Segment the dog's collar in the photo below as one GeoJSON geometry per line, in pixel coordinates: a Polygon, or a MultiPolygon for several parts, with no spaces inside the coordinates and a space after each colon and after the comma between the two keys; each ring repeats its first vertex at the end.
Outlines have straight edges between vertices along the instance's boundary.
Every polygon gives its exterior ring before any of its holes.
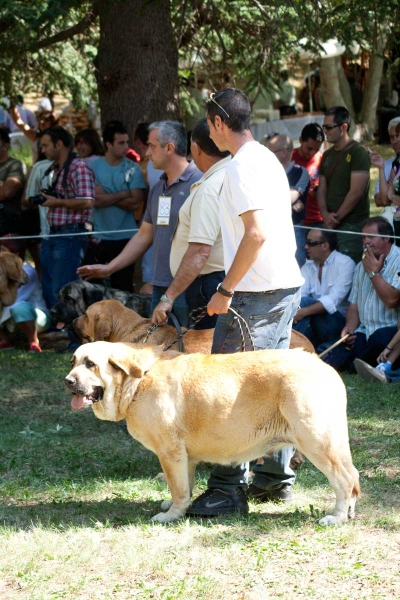
{"type": "Polygon", "coordinates": [[[146,343],[147,342],[149,337],[155,330],[158,326],[157,322],[148,328],[143,338],[144,339],[138,340],[144,343],[146,343]]]}

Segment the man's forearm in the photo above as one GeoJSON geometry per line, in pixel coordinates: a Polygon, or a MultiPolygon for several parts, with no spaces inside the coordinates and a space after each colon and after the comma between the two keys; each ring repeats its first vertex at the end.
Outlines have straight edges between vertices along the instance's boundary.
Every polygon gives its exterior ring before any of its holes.
{"type": "Polygon", "coordinates": [[[129,196],[124,199],[119,201],[115,203],[115,206],[119,208],[128,212],[132,212],[137,209],[140,205],[142,201],[141,199],[131,198],[133,197],[129,196]]]}
{"type": "Polygon", "coordinates": [[[130,197],[130,190],[126,189],[128,190],[124,190],[117,192],[108,194],[106,193],[96,193],[95,200],[95,207],[105,207],[110,206],[116,203],[124,200],[130,197]]]}
{"type": "Polygon", "coordinates": [[[208,259],[211,250],[211,246],[204,244],[197,244],[191,243],[188,248],[183,258],[175,276],[172,282],[166,291],[166,295],[170,298],[174,300],[187,289],[192,282],[197,278],[208,259]]]}
{"type": "Polygon", "coordinates": [[[138,233],[133,236],[119,255],[108,264],[110,271],[110,275],[132,264],[146,252],[151,245],[153,240],[152,237],[146,236],[139,229],[138,233]]]}
{"type": "Polygon", "coordinates": [[[71,210],[80,210],[91,209],[94,204],[94,200],[89,198],[81,198],[57,199],[52,197],[50,198],[51,206],[47,204],[50,208],[63,208],[71,210]]]}
{"type": "Polygon", "coordinates": [[[400,303],[400,291],[395,288],[385,281],[381,275],[378,272],[371,280],[374,288],[376,292],[380,299],[384,302],[387,307],[392,308],[396,308],[400,303]]]}
{"type": "Polygon", "coordinates": [[[349,331],[354,332],[355,329],[359,326],[360,322],[358,309],[356,305],[354,304],[350,304],[350,305],[347,312],[346,319],[346,324],[345,326],[349,331]]]}
{"type": "Polygon", "coordinates": [[[301,316],[301,318],[304,318],[308,316],[316,315],[326,313],[326,310],[323,304],[319,301],[318,301],[313,304],[309,306],[302,308],[300,308],[298,312],[300,312],[301,316]]]}

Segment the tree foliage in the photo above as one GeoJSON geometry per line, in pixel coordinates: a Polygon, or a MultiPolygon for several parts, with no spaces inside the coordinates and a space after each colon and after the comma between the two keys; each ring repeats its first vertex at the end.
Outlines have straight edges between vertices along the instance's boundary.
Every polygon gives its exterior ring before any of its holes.
{"type": "MultiPolygon", "coordinates": [[[[296,61],[299,54],[299,39],[307,38],[306,48],[318,57],[322,56],[320,43],[334,37],[349,48],[354,39],[365,49],[382,52],[382,44],[377,44],[384,33],[387,48],[399,33],[400,8],[397,0],[365,0],[362,4],[357,0],[289,0],[284,3],[280,0],[170,0],[170,18],[174,40],[179,51],[180,61],[188,73],[193,68],[207,72],[211,85],[217,88],[229,82],[245,87],[249,91],[261,85],[270,89],[278,79],[281,68],[290,61],[296,61]]],[[[26,90],[54,87],[68,92],[78,102],[81,91],[92,93],[95,86],[94,67],[93,63],[99,38],[98,0],[0,0],[0,96],[9,95],[19,88],[26,90]]],[[[132,19],[141,19],[141,14],[133,0],[108,0],[117,11],[119,2],[132,3],[132,19]]],[[[158,0],[143,0],[143,5],[157,11],[158,0]]],[[[131,57],[139,62],[141,57],[131,57]]]]}

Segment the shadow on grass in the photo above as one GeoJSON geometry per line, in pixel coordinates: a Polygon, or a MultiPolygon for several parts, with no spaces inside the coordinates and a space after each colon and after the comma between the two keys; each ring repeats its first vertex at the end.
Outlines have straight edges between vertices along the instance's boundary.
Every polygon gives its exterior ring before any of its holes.
{"type": "MultiPolygon", "coordinates": [[[[74,501],[45,504],[7,506],[0,509],[0,525],[15,531],[23,530],[27,531],[34,527],[64,530],[78,528],[91,528],[96,529],[105,527],[117,529],[133,525],[141,527],[160,526],[160,524],[151,522],[151,518],[160,512],[160,501],[131,501],[117,498],[109,501],[105,500],[96,502],[74,501]]],[[[216,532],[220,531],[220,524],[229,527],[252,527],[263,530],[276,527],[277,522],[281,528],[292,528],[308,524],[317,525],[317,520],[325,514],[310,507],[309,510],[293,507],[288,510],[273,512],[251,512],[246,515],[223,516],[215,518],[190,517],[190,523],[208,529],[215,528],[216,532]]],[[[185,519],[162,525],[164,527],[181,528],[185,519]]]]}

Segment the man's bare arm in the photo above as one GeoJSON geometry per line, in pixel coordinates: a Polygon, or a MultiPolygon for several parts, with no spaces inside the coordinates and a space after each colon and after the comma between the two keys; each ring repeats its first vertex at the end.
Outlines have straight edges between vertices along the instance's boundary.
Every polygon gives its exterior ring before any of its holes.
{"type": "Polygon", "coordinates": [[[128,212],[132,212],[137,209],[145,198],[145,190],[139,189],[133,189],[129,191],[129,195],[122,200],[115,203],[115,206],[128,212]]]}
{"type": "Polygon", "coordinates": [[[84,279],[103,278],[108,276],[132,264],[146,252],[153,242],[153,225],[143,222],[139,230],[130,240],[119,255],[106,265],[84,265],[77,269],[77,274],[84,279]]]}
{"type": "Polygon", "coordinates": [[[183,258],[176,274],[166,293],[168,297],[174,300],[182,293],[186,290],[189,285],[196,279],[209,258],[212,246],[206,244],[196,243],[189,243],[188,248],[183,258]]]}
{"type": "Polygon", "coordinates": [[[0,182],[0,201],[6,201],[10,199],[13,199],[16,194],[23,188],[23,183],[19,179],[12,177],[8,177],[2,186],[0,182]]]}

